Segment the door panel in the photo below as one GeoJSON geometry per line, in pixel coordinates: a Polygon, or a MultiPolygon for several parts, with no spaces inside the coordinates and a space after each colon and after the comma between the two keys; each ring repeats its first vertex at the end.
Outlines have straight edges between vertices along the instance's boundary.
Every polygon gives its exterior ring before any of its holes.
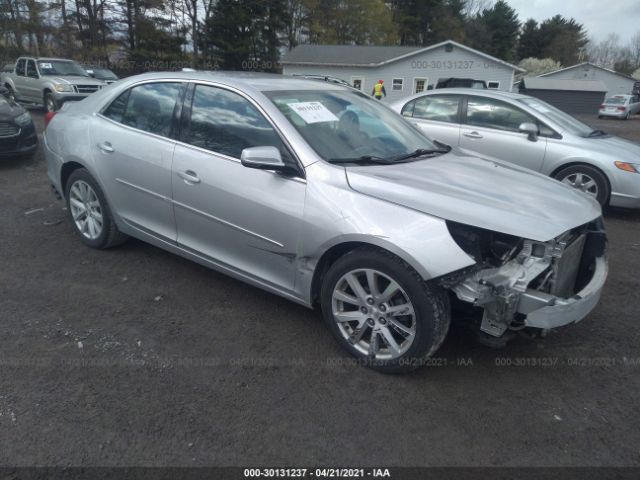
{"type": "Polygon", "coordinates": [[[274,172],[249,168],[242,165],[239,159],[244,148],[259,146],[273,146],[279,149],[285,162],[294,161],[274,128],[251,102],[235,92],[207,85],[196,85],[189,95],[192,99],[185,108],[180,138],[186,145],[177,144],[174,156],[172,182],[179,244],[202,253],[214,260],[254,278],[288,290],[293,290],[299,233],[303,212],[307,184],[301,179],[288,177],[274,172]]]}
{"type": "Polygon", "coordinates": [[[176,142],[170,138],[175,125],[175,114],[178,101],[182,96],[184,84],[173,82],[154,82],[135,86],[118,96],[101,115],[94,117],[91,134],[93,153],[101,178],[110,196],[109,200],[118,214],[131,225],[160,237],[167,241],[175,242],[177,237],[174,214],[172,203],[171,166],[176,142]]]}
{"type": "Polygon", "coordinates": [[[154,137],[119,125],[97,116],[92,129],[92,142],[93,154],[103,183],[113,209],[126,221],[134,226],[154,233],[174,243],[177,237],[173,210],[171,202],[171,165],[175,143],[171,140],[154,137]]]}
{"type": "Polygon", "coordinates": [[[546,152],[547,138],[539,136],[536,141],[531,141],[525,133],[519,132],[519,126],[523,123],[538,123],[536,119],[523,110],[502,101],[486,97],[469,97],[467,104],[465,121],[460,130],[460,147],[485,156],[516,164],[520,166],[538,171],[542,168],[546,152]]]}
{"type": "Polygon", "coordinates": [[[276,173],[244,167],[240,162],[222,156],[178,144],[175,151],[173,167],[173,190],[178,237],[178,243],[252,276],[292,291],[300,225],[302,219],[306,186],[304,182],[282,176],[276,173]]]}

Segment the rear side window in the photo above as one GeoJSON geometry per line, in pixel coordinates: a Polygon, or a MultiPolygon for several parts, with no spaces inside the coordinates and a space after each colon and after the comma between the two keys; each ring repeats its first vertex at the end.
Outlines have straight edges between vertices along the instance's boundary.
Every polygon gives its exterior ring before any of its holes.
{"type": "Polygon", "coordinates": [[[243,149],[256,146],[274,146],[280,150],[285,160],[288,155],[280,137],[263,115],[246,99],[235,93],[215,87],[203,85],[197,85],[194,92],[189,125],[183,136],[183,141],[192,145],[239,159],[243,149]]]}
{"type": "Polygon", "coordinates": [[[450,123],[458,123],[458,110],[460,97],[455,95],[429,95],[416,100],[413,112],[413,117],[421,119],[445,122],[450,123]]]}
{"type": "Polygon", "coordinates": [[[16,68],[15,73],[20,76],[25,76],[25,68],[26,60],[24,59],[19,59],[16,64],[16,68]]]}
{"type": "Polygon", "coordinates": [[[125,92],[115,99],[103,113],[104,116],[122,124],[157,135],[168,137],[170,136],[175,106],[181,94],[183,85],[179,83],[162,82],[139,85],[125,92]]]}
{"type": "Polygon", "coordinates": [[[38,73],[36,69],[35,61],[31,60],[28,60],[26,70],[27,76],[34,78],[38,78],[38,73]]]}

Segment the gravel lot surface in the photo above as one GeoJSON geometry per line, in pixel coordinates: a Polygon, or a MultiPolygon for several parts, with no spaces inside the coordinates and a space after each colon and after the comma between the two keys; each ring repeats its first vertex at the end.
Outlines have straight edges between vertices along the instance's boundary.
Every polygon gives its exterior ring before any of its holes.
{"type": "MultiPolygon", "coordinates": [[[[387,376],[350,364],[316,313],[138,241],[107,251],[89,250],[76,238],[58,200],[51,193],[41,152],[33,161],[2,161],[0,172],[0,465],[101,465],[188,466],[365,465],[640,466],[640,353],[639,348],[640,212],[616,210],[605,212],[610,238],[610,277],[599,307],[583,322],[553,332],[541,340],[516,339],[501,351],[481,346],[455,331],[450,334],[433,365],[406,376],[387,376]]],[[[640,117],[626,122],[588,118],[590,124],[640,143],[640,117]]],[[[41,129],[42,113],[32,112],[41,129]]]]}

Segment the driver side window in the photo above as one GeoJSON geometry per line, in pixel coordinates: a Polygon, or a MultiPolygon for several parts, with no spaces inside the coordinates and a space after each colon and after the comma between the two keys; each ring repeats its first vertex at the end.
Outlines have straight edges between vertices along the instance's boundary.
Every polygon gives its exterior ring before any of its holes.
{"type": "Polygon", "coordinates": [[[467,114],[466,123],[469,125],[513,132],[519,132],[519,128],[522,123],[531,123],[538,125],[539,122],[531,115],[516,107],[504,102],[490,98],[474,97],[469,97],[467,108],[467,114]]]}

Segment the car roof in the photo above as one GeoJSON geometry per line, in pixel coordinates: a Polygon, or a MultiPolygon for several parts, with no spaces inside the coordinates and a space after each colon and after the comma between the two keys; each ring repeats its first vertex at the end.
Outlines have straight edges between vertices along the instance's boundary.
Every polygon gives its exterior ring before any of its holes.
{"type": "Polygon", "coordinates": [[[157,72],[142,74],[126,79],[132,83],[137,81],[171,79],[180,79],[196,81],[212,81],[227,84],[231,86],[235,85],[260,91],[287,90],[316,90],[320,88],[335,90],[347,90],[347,87],[328,82],[324,82],[321,87],[319,82],[309,79],[298,77],[276,74],[249,72],[223,71],[191,71],[187,72],[182,71],[178,72],[157,72]]]}
{"type": "Polygon", "coordinates": [[[465,95],[481,96],[490,98],[515,100],[519,99],[530,98],[532,97],[525,95],[519,93],[488,89],[475,89],[469,88],[456,87],[452,88],[442,88],[425,91],[393,102],[394,106],[401,103],[404,104],[412,100],[423,96],[434,95],[454,94],[465,95]]]}

